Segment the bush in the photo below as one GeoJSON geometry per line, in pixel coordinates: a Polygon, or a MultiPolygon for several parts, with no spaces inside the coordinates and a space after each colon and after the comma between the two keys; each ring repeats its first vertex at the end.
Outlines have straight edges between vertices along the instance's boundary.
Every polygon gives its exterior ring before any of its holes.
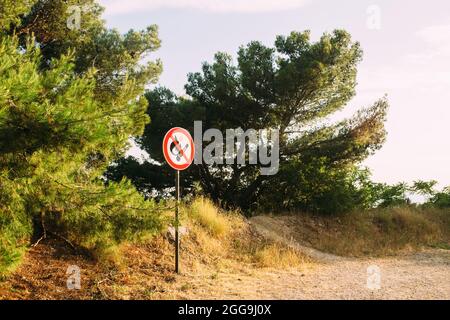
{"type": "Polygon", "coordinates": [[[450,208],[450,186],[446,188],[441,192],[439,192],[433,195],[433,197],[429,200],[428,204],[430,204],[436,207],[441,208],[450,208]]]}
{"type": "Polygon", "coordinates": [[[277,176],[273,179],[272,184],[268,185],[263,191],[263,195],[259,204],[258,211],[265,212],[301,211],[306,212],[326,214],[337,214],[347,212],[358,209],[364,209],[371,208],[376,200],[376,191],[373,184],[370,180],[370,172],[354,166],[349,166],[336,168],[328,165],[326,159],[317,159],[312,163],[293,162],[289,165],[283,167],[277,176]]]}
{"type": "Polygon", "coordinates": [[[12,215],[2,210],[0,213],[0,281],[2,276],[14,270],[14,269],[20,262],[24,253],[28,243],[23,239],[28,239],[31,237],[32,229],[32,224],[28,217],[23,213],[12,215]]]}
{"type": "Polygon", "coordinates": [[[4,175],[0,175],[0,278],[5,274],[14,269],[20,261],[27,245],[27,240],[32,236],[32,222],[31,218],[27,213],[23,200],[18,192],[21,189],[16,189],[12,183],[4,179],[4,175]]]}

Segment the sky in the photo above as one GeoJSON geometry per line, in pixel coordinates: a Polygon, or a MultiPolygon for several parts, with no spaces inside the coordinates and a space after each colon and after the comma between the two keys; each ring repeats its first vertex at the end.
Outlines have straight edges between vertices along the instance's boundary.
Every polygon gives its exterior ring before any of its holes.
{"type": "Polygon", "coordinates": [[[317,40],[323,33],[342,28],[350,32],[355,41],[360,41],[365,56],[359,66],[357,94],[338,116],[347,118],[359,108],[369,106],[386,94],[390,104],[386,126],[389,135],[383,148],[364,162],[372,171],[374,180],[389,183],[404,181],[411,182],[418,179],[439,181],[441,187],[450,185],[450,0],[415,1],[399,0],[213,0],[99,0],[106,9],[104,15],[108,26],[123,32],[142,29],[151,24],[158,24],[163,47],[150,57],[162,59],[164,67],[159,84],[167,87],[179,94],[183,94],[188,72],[199,72],[203,61],[211,62],[216,51],[228,52],[234,56],[240,46],[254,40],[260,41],[267,45],[273,45],[276,35],[287,35],[292,31],[311,30],[312,39],[317,40]]]}

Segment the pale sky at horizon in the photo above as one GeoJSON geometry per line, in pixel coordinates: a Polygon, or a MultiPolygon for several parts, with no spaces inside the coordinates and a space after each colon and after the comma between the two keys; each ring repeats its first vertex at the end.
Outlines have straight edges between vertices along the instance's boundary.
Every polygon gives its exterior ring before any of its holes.
{"type": "Polygon", "coordinates": [[[370,105],[387,93],[390,104],[387,124],[388,138],[382,149],[363,163],[371,169],[375,180],[392,183],[403,181],[411,182],[418,179],[439,181],[441,187],[450,184],[450,0],[417,1],[396,0],[316,0],[126,0],[100,0],[106,8],[104,17],[109,27],[125,32],[130,29],[142,29],[151,24],[159,25],[162,48],[151,58],[160,58],[165,66],[159,82],[179,94],[183,94],[188,72],[200,71],[202,61],[212,61],[215,52],[224,51],[234,55],[239,47],[254,39],[272,46],[276,35],[286,35],[292,31],[311,30],[313,39],[317,39],[323,32],[329,32],[337,28],[343,28],[350,32],[354,40],[359,41],[364,52],[364,58],[359,67],[357,94],[342,114],[349,115],[359,108],[370,105]],[[377,21],[377,9],[380,14],[377,21]]]}

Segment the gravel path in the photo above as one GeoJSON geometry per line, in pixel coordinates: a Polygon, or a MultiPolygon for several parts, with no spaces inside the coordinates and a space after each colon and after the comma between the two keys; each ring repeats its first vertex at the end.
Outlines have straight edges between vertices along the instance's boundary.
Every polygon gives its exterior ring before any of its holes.
{"type": "Polygon", "coordinates": [[[211,275],[183,275],[189,282],[192,289],[183,297],[190,299],[446,299],[450,299],[450,254],[442,250],[433,250],[412,255],[393,258],[365,259],[344,260],[316,265],[310,270],[301,271],[297,270],[280,271],[276,270],[258,270],[250,273],[243,271],[239,272],[235,270],[211,275]],[[367,284],[367,267],[377,265],[380,271],[380,288],[368,289],[367,284]]]}
{"type": "Polygon", "coordinates": [[[271,232],[270,227],[256,221],[252,221],[259,232],[276,241],[280,241],[312,257],[317,263],[303,270],[290,270],[254,269],[250,271],[246,268],[221,272],[213,274],[194,274],[181,276],[181,281],[186,281],[191,289],[186,291],[182,298],[193,299],[446,299],[450,299],[450,251],[434,249],[413,254],[384,258],[344,258],[322,253],[316,250],[302,246],[290,240],[280,238],[279,233],[271,232]],[[369,275],[374,275],[369,270],[374,267],[379,269],[379,283],[375,275],[374,281],[368,281],[369,275]]]}

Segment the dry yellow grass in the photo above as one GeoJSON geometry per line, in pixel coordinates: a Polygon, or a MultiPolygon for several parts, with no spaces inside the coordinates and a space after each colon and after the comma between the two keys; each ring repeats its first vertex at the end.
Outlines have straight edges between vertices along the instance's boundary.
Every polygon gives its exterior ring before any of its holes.
{"type": "Polygon", "coordinates": [[[294,268],[306,263],[304,257],[298,254],[295,250],[288,248],[276,243],[274,243],[262,247],[255,252],[255,259],[257,263],[263,267],[286,268],[294,268]]]}
{"type": "Polygon", "coordinates": [[[237,212],[224,212],[218,209],[208,198],[200,197],[193,200],[185,209],[187,213],[187,222],[190,226],[190,230],[191,236],[195,239],[198,244],[198,248],[202,250],[203,254],[211,256],[213,261],[218,262],[222,259],[230,259],[239,261],[243,263],[249,263],[261,267],[297,267],[306,262],[303,256],[291,249],[263,238],[254,231],[241,215],[237,212]]]}
{"type": "Polygon", "coordinates": [[[279,216],[274,219],[274,224],[281,224],[290,230],[290,237],[322,251],[344,256],[379,256],[396,254],[400,251],[406,252],[429,246],[444,248],[450,248],[450,211],[446,210],[425,208],[401,207],[397,208],[376,209],[337,216],[320,216],[301,213],[279,216]]]}
{"type": "Polygon", "coordinates": [[[341,221],[342,230],[339,237],[330,237],[329,235],[322,238],[321,242],[330,250],[334,250],[340,253],[355,255],[381,255],[392,254],[401,250],[410,250],[419,248],[423,246],[430,246],[442,243],[448,242],[444,234],[446,226],[436,221],[433,213],[428,211],[423,211],[407,207],[402,208],[382,209],[365,212],[355,213],[345,216],[341,221]]]}
{"type": "Polygon", "coordinates": [[[230,212],[226,215],[219,210],[209,199],[202,197],[198,197],[191,203],[187,210],[189,219],[199,224],[212,235],[211,236],[220,238],[229,235],[231,231],[241,228],[244,221],[235,214],[230,212]]]}

